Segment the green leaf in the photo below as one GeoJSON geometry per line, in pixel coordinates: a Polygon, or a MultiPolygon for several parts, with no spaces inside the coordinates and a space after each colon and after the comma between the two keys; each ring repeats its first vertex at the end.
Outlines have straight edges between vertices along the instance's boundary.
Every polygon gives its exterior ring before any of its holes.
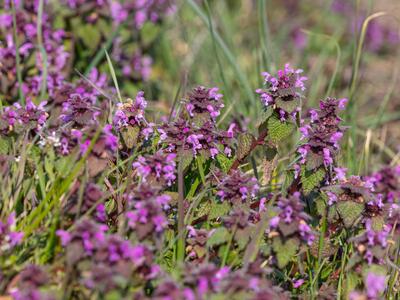
{"type": "Polygon", "coordinates": [[[205,175],[203,165],[203,160],[201,156],[197,156],[196,159],[198,169],[203,185],[205,185],[206,184],[205,179],[205,175]]]}
{"type": "Polygon", "coordinates": [[[97,27],[89,24],[82,24],[77,28],[77,32],[80,39],[81,38],[83,42],[86,47],[92,50],[96,50],[99,45],[100,41],[101,38],[100,33],[97,29],[97,27]]]}
{"type": "Polygon", "coordinates": [[[235,240],[237,244],[239,249],[242,250],[247,246],[253,233],[254,227],[251,227],[249,226],[243,229],[238,229],[236,232],[235,236],[235,240]]]}
{"type": "Polygon", "coordinates": [[[211,205],[209,201],[208,201],[201,203],[198,207],[196,211],[196,217],[199,218],[203,217],[204,216],[209,214],[211,209],[211,205]]]}
{"type": "Polygon", "coordinates": [[[355,290],[359,283],[361,283],[361,280],[359,276],[354,272],[347,272],[345,282],[346,290],[346,294],[350,293],[350,292],[355,290]]]}
{"type": "Polygon", "coordinates": [[[177,157],[180,158],[180,163],[183,165],[181,166],[183,171],[187,168],[189,167],[193,160],[193,154],[191,151],[187,151],[183,150],[185,151],[179,151],[177,157]]]}
{"type": "Polygon", "coordinates": [[[296,108],[300,106],[300,99],[296,99],[289,101],[284,101],[280,99],[277,99],[276,102],[275,101],[277,107],[280,108],[289,113],[292,113],[296,108]]]}
{"type": "Polygon", "coordinates": [[[134,147],[137,143],[140,130],[140,128],[135,126],[136,127],[132,127],[130,126],[126,128],[125,128],[122,130],[121,131],[122,138],[126,146],[130,149],[134,147]]]}
{"type": "Polygon", "coordinates": [[[320,216],[322,216],[326,215],[327,206],[326,201],[322,196],[320,197],[318,197],[315,201],[317,211],[320,216]]]}
{"type": "Polygon", "coordinates": [[[231,206],[230,205],[227,201],[225,201],[221,203],[213,202],[213,203],[210,208],[209,214],[209,218],[210,220],[215,219],[221,217],[225,215],[231,210],[231,206]]]}
{"type": "Polygon", "coordinates": [[[0,154],[6,155],[6,153],[7,155],[10,147],[10,144],[8,139],[3,137],[0,137],[0,154]]]}
{"type": "Polygon", "coordinates": [[[292,123],[288,122],[284,122],[280,121],[276,114],[273,114],[268,120],[268,135],[272,141],[272,142],[277,143],[283,140],[289,136],[292,132],[293,131],[295,126],[292,123]]]}
{"type": "Polygon", "coordinates": [[[284,243],[283,244],[280,237],[275,237],[273,241],[273,249],[276,255],[277,260],[279,269],[280,268],[284,268],[295,255],[299,247],[299,240],[295,238],[290,239],[284,243]]]}
{"type": "Polygon", "coordinates": [[[326,172],[324,168],[320,168],[311,172],[312,171],[306,171],[304,167],[302,167],[301,174],[301,181],[303,190],[305,194],[309,194],[314,188],[318,186],[325,176],[326,172]]]}
{"type": "Polygon", "coordinates": [[[323,157],[314,153],[311,151],[310,150],[307,156],[307,162],[306,164],[307,170],[312,170],[317,168],[323,165],[323,157]]]}
{"type": "Polygon", "coordinates": [[[199,127],[201,127],[205,124],[204,123],[210,120],[210,117],[208,113],[204,113],[200,114],[197,114],[193,117],[192,122],[194,124],[199,127]]]}
{"type": "Polygon", "coordinates": [[[211,247],[222,244],[228,241],[230,237],[230,234],[228,230],[224,227],[218,227],[214,232],[209,238],[207,242],[207,244],[210,248],[211,247]]]}
{"type": "Polygon", "coordinates": [[[345,227],[350,228],[361,215],[364,210],[364,204],[351,201],[342,201],[338,203],[337,204],[337,211],[339,215],[342,219],[345,226],[345,227]]]}
{"type": "Polygon", "coordinates": [[[232,165],[234,161],[228,158],[224,155],[223,154],[219,154],[216,156],[216,160],[219,168],[225,173],[227,173],[232,165]]]}
{"type": "Polygon", "coordinates": [[[268,131],[268,121],[272,114],[273,114],[273,110],[272,107],[261,113],[261,120],[263,120],[262,122],[258,123],[258,132],[259,136],[262,135],[266,135],[266,134],[268,131]]]}
{"type": "Polygon", "coordinates": [[[239,160],[243,159],[244,158],[250,154],[252,145],[255,140],[254,136],[252,134],[248,133],[243,133],[239,135],[238,139],[238,143],[237,156],[239,160]]]}
{"type": "Polygon", "coordinates": [[[372,223],[371,221],[372,229],[375,231],[380,231],[382,230],[385,223],[385,221],[383,217],[378,215],[371,218],[372,223]]]}

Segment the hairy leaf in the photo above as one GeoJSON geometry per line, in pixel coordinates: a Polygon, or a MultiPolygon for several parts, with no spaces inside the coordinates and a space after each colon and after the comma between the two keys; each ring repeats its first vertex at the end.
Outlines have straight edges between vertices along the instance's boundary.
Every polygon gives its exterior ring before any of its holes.
{"type": "Polygon", "coordinates": [[[274,113],[268,120],[268,135],[272,141],[272,142],[277,143],[283,140],[289,136],[292,132],[294,130],[294,126],[292,123],[280,121],[276,115],[274,113]]]}
{"type": "Polygon", "coordinates": [[[337,211],[339,215],[342,219],[345,226],[345,227],[350,228],[360,216],[364,209],[364,204],[351,201],[344,201],[337,203],[337,211]]]}
{"type": "Polygon", "coordinates": [[[282,99],[277,99],[276,101],[276,105],[277,107],[282,109],[289,113],[292,113],[296,108],[300,106],[300,99],[296,99],[288,101],[280,100],[282,99]]]}
{"type": "Polygon", "coordinates": [[[134,147],[137,143],[140,130],[140,128],[135,126],[136,127],[130,127],[132,126],[125,128],[122,130],[121,131],[122,138],[125,144],[129,149],[134,147]]]}
{"type": "Polygon", "coordinates": [[[209,238],[207,242],[207,245],[211,247],[222,244],[228,241],[230,237],[230,234],[228,230],[224,227],[218,227],[214,232],[209,238]]]}
{"type": "Polygon", "coordinates": [[[216,156],[216,160],[219,167],[224,173],[227,173],[232,165],[234,161],[228,158],[224,155],[223,154],[219,154],[216,156]]]}
{"type": "Polygon", "coordinates": [[[9,154],[8,153],[10,146],[9,140],[7,138],[1,137],[0,140],[0,154],[7,155],[5,154],[9,154]]]}
{"type": "Polygon", "coordinates": [[[214,203],[211,206],[209,213],[209,218],[210,220],[218,218],[223,216],[227,214],[231,209],[231,207],[227,201],[225,201],[221,203],[212,202],[214,203]]]}
{"type": "Polygon", "coordinates": [[[250,153],[252,144],[255,140],[254,136],[252,134],[246,133],[242,133],[244,134],[240,134],[238,138],[238,143],[237,156],[239,160],[240,160],[246,157],[250,153]]]}
{"type": "Polygon", "coordinates": [[[319,168],[319,169],[312,172],[308,171],[306,171],[304,167],[302,167],[301,174],[301,181],[303,190],[305,194],[309,194],[314,188],[318,186],[325,176],[326,172],[324,168],[319,168]]]}
{"type": "Polygon", "coordinates": [[[299,245],[299,240],[295,238],[291,238],[284,243],[283,244],[280,237],[275,237],[273,241],[273,249],[276,255],[277,260],[279,269],[280,268],[284,268],[295,255],[298,249],[299,245]]]}

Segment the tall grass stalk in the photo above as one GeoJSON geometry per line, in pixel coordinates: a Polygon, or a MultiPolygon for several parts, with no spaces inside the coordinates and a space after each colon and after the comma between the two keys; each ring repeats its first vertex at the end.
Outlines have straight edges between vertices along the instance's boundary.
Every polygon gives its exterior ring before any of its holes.
{"type": "MultiPolygon", "coordinates": [[[[251,104],[256,102],[256,98],[244,72],[241,69],[232,53],[229,49],[224,41],[218,33],[214,31],[215,35],[215,41],[217,42],[232,68],[234,69],[237,79],[244,90],[247,97],[251,104]]],[[[186,0],[189,5],[196,13],[209,28],[208,19],[204,13],[194,0],[186,0]]],[[[246,105],[246,111],[249,112],[250,105],[246,105]]]]}
{"type": "Polygon", "coordinates": [[[40,50],[42,62],[42,69],[41,84],[40,99],[42,100],[46,97],[47,81],[48,63],[47,59],[47,55],[43,42],[43,34],[42,30],[43,12],[44,0],[39,0],[38,13],[37,18],[37,41],[39,50],[40,50]]]}
{"type": "Polygon", "coordinates": [[[13,24],[13,37],[16,51],[15,56],[16,54],[16,71],[17,75],[18,87],[19,98],[22,104],[24,105],[25,103],[25,99],[22,88],[22,84],[23,84],[22,80],[22,76],[21,63],[19,51],[19,45],[18,38],[17,29],[16,10],[14,1],[11,1],[11,5],[13,24]]]}

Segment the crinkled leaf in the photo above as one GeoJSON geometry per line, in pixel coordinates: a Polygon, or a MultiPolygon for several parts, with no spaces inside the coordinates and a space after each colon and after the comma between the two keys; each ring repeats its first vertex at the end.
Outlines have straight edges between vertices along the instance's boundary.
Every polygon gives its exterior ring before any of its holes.
{"type": "Polygon", "coordinates": [[[216,160],[219,167],[224,173],[227,173],[232,165],[234,161],[228,158],[224,155],[223,154],[219,154],[216,156],[216,160]]]}
{"type": "Polygon", "coordinates": [[[218,218],[223,216],[227,214],[231,209],[231,207],[227,201],[225,201],[221,203],[213,202],[213,204],[211,206],[209,213],[209,218],[210,220],[218,218]]]}
{"type": "Polygon", "coordinates": [[[249,226],[242,229],[238,229],[236,232],[235,236],[235,240],[238,245],[239,249],[241,250],[245,248],[249,242],[252,235],[253,229],[255,227],[251,227],[249,226]]]}
{"type": "Polygon", "coordinates": [[[222,244],[228,241],[230,237],[230,234],[228,230],[224,227],[218,227],[214,232],[209,238],[207,242],[207,245],[211,247],[222,244]]]}
{"type": "Polygon", "coordinates": [[[186,151],[180,151],[177,156],[180,160],[179,164],[180,162],[181,164],[182,170],[184,170],[189,167],[193,160],[193,153],[190,151],[186,151]]]}
{"type": "MultiPolygon", "coordinates": [[[[334,245],[329,241],[331,240],[327,237],[325,237],[324,240],[322,249],[321,253],[323,258],[328,257],[334,254],[336,250],[334,245]]],[[[319,249],[319,238],[320,237],[316,238],[310,248],[311,252],[311,253],[314,257],[318,257],[319,249]]]]}
{"type": "Polygon", "coordinates": [[[283,244],[280,237],[275,237],[273,240],[273,249],[276,255],[277,262],[279,268],[284,268],[295,255],[298,249],[299,245],[299,240],[295,238],[291,238],[284,243],[283,244]]]}
{"type": "Polygon", "coordinates": [[[250,153],[252,144],[255,140],[254,136],[251,134],[247,133],[243,133],[239,135],[238,139],[238,143],[237,156],[239,160],[240,160],[246,157],[250,153]]]}
{"type": "Polygon", "coordinates": [[[100,33],[97,29],[97,27],[90,24],[82,24],[77,28],[77,32],[80,39],[81,38],[86,47],[90,49],[94,50],[98,47],[101,37],[100,33]]]}
{"type": "Polygon", "coordinates": [[[351,201],[343,201],[338,203],[337,202],[336,208],[337,206],[337,211],[339,215],[343,221],[344,225],[348,228],[352,226],[355,222],[361,215],[364,209],[364,204],[351,201]]]}
{"type": "Polygon", "coordinates": [[[194,251],[195,251],[197,256],[200,258],[204,257],[205,253],[206,255],[206,251],[205,247],[202,247],[198,245],[195,245],[194,247],[194,251]]]}
{"type": "Polygon", "coordinates": [[[323,165],[323,157],[320,155],[316,154],[311,151],[307,154],[307,159],[306,166],[307,170],[312,170],[317,168],[323,165]]]}
{"type": "Polygon", "coordinates": [[[301,174],[301,181],[303,190],[305,194],[309,194],[314,188],[318,186],[325,176],[326,172],[324,168],[319,168],[319,169],[312,172],[308,171],[306,171],[304,167],[302,167],[301,174]]]}
{"type": "Polygon", "coordinates": [[[130,126],[126,128],[125,128],[122,130],[121,131],[122,138],[125,144],[129,149],[134,147],[137,143],[139,134],[140,132],[140,128],[135,126],[135,127],[130,126]]]}
{"type": "Polygon", "coordinates": [[[376,231],[380,231],[382,230],[384,225],[385,225],[385,221],[383,217],[378,215],[371,218],[371,221],[372,229],[376,231]]]}
{"type": "Polygon", "coordinates": [[[7,155],[10,147],[10,144],[8,139],[4,137],[0,137],[0,154],[6,155],[6,153],[7,155]]]}
{"type": "Polygon", "coordinates": [[[276,102],[275,101],[277,107],[280,108],[289,113],[292,113],[296,108],[300,106],[300,99],[294,99],[289,101],[285,101],[281,99],[277,99],[276,102]]]}
{"type": "Polygon", "coordinates": [[[347,272],[346,276],[345,277],[346,292],[348,293],[355,290],[359,283],[360,285],[361,281],[361,280],[359,276],[354,272],[347,272]]]}
{"type": "Polygon", "coordinates": [[[204,113],[200,114],[195,114],[195,115],[192,119],[193,124],[194,124],[199,127],[202,127],[204,123],[210,120],[210,115],[207,113],[204,113]]]}
{"type": "Polygon", "coordinates": [[[328,215],[327,217],[329,222],[332,222],[338,218],[338,213],[336,207],[337,206],[332,206],[330,207],[329,207],[328,211],[328,215]]]}
{"type": "Polygon", "coordinates": [[[321,196],[322,197],[318,197],[315,201],[316,208],[318,213],[320,216],[324,216],[326,213],[327,203],[326,205],[326,200],[321,196]]]}
{"type": "Polygon", "coordinates": [[[196,213],[196,217],[199,218],[203,216],[208,215],[210,213],[211,205],[209,201],[207,201],[202,203],[201,203],[197,209],[196,213]]]}
{"type": "Polygon", "coordinates": [[[295,126],[292,123],[288,122],[281,122],[275,114],[268,119],[268,135],[272,142],[277,143],[283,140],[289,136],[292,132],[293,131],[295,126]]]}

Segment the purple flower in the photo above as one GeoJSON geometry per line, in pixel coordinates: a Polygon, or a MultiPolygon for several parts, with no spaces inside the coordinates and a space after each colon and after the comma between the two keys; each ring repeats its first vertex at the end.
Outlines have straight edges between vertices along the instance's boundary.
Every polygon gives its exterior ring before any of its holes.
{"type": "Polygon", "coordinates": [[[159,151],[152,155],[140,156],[137,161],[133,163],[133,167],[143,179],[145,181],[149,179],[155,180],[162,183],[166,182],[169,187],[173,183],[176,177],[175,175],[176,171],[176,164],[175,160],[176,154],[172,153],[166,153],[159,151]]]}
{"type": "Polygon", "coordinates": [[[287,105],[290,101],[299,101],[302,96],[302,93],[305,89],[304,81],[308,79],[300,74],[304,71],[299,69],[297,70],[291,68],[289,64],[286,64],[284,69],[277,72],[277,77],[273,77],[270,73],[263,72],[265,87],[264,89],[257,89],[256,91],[260,96],[262,102],[266,108],[272,106],[282,121],[284,121],[290,116],[298,110],[299,103],[294,102],[295,105],[291,106],[287,105]]]}
{"type": "Polygon", "coordinates": [[[285,236],[297,235],[304,241],[309,245],[311,245],[315,239],[315,235],[312,231],[311,227],[307,224],[310,218],[304,211],[304,205],[301,200],[299,191],[294,193],[294,194],[287,197],[280,196],[278,200],[277,205],[278,215],[271,219],[272,225],[270,224],[273,229],[278,228],[281,233],[285,236]]]}
{"type": "MultiPolygon", "coordinates": [[[[313,167],[315,169],[323,165],[327,168],[334,164],[336,156],[340,148],[338,143],[343,136],[344,129],[339,126],[341,119],[338,117],[337,112],[338,108],[342,106],[342,100],[337,100],[333,98],[328,98],[324,101],[320,101],[320,110],[310,110],[311,119],[310,123],[303,126],[301,130],[303,134],[303,139],[306,139],[305,143],[298,148],[297,152],[301,155],[302,159],[299,163],[308,165],[308,160],[313,167]]],[[[341,177],[342,173],[338,175],[341,177]]]]}
{"type": "Polygon", "coordinates": [[[68,245],[72,238],[70,233],[64,230],[57,230],[56,232],[57,236],[61,239],[61,243],[63,247],[64,246],[68,245]]]}
{"type": "Polygon", "coordinates": [[[106,146],[112,151],[116,151],[118,147],[118,138],[114,135],[113,135],[111,131],[112,129],[112,125],[107,124],[103,129],[103,132],[106,146]]]}
{"type": "Polygon", "coordinates": [[[369,272],[366,277],[365,281],[365,285],[367,292],[368,297],[369,297],[374,299],[379,297],[382,292],[386,289],[386,276],[373,273],[374,272],[369,272]]]}
{"type": "Polygon", "coordinates": [[[305,280],[300,278],[301,279],[294,280],[293,283],[293,287],[296,289],[300,287],[300,286],[304,284],[305,280]]]}
{"type": "Polygon", "coordinates": [[[217,154],[215,149],[222,151],[229,156],[231,153],[231,147],[232,140],[231,136],[228,132],[224,132],[217,129],[214,122],[210,121],[207,121],[199,126],[180,117],[177,121],[163,124],[158,130],[160,137],[160,141],[168,146],[168,151],[179,153],[186,153],[191,151],[195,157],[200,152],[209,157],[213,154],[217,154]]]}
{"type": "Polygon", "coordinates": [[[280,217],[278,216],[276,216],[272,218],[271,219],[269,223],[272,228],[276,228],[278,225],[280,221],[280,217]]]}
{"type": "Polygon", "coordinates": [[[220,115],[220,111],[224,106],[221,100],[222,94],[218,94],[218,88],[214,87],[209,89],[202,86],[199,86],[192,91],[189,95],[189,98],[186,104],[186,108],[188,113],[190,117],[194,117],[198,115],[208,114],[213,122],[220,115]]]}
{"type": "Polygon", "coordinates": [[[119,129],[130,126],[138,126],[142,128],[147,126],[147,122],[144,116],[144,111],[147,106],[147,102],[144,96],[144,92],[140,91],[137,95],[134,101],[130,99],[125,103],[118,103],[113,122],[114,126],[119,129]]]}
{"type": "Polygon", "coordinates": [[[323,160],[326,167],[332,164],[333,164],[333,160],[331,156],[330,151],[328,148],[323,148],[323,160]]]}
{"type": "Polygon", "coordinates": [[[99,108],[95,107],[91,98],[87,97],[83,97],[79,94],[72,94],[71,97],[67,101],[63,103],[62,115],[60,116],[65,123],[71,122],[75,125],[79,126],[83,126],[89,124],[96,124],[100,112],[99,108]]]}
{"type": "Polygon", "coordinates": [[[228,175],[224,175],[219,181],[217,188],[217,195],[223,200],[228,200],[232,204],[245,202],[255,197],[259,189],[256,178],[249,176],[244,174],[238,170],[237,170],[228,175]]]}
{"type": "Polygon", "coordinates": [[[15,213],[11,213],[7,219],[7,221],[5,222],[0,221],[0,249],[3,251],[11,250],[16,246],[21,244],[24,236],[24,232],[16,231],[15,228],[16,223],[15,218],[15,213]]]}
{"type": "Polygon", "coordinates": [[[327,194],[328,198],[328,205],[330,205],[330,206],[337,202],[338,200],[337,196],[335,196],[337,195],[333,193],[328,191],[326,194],[327,194]]]}

